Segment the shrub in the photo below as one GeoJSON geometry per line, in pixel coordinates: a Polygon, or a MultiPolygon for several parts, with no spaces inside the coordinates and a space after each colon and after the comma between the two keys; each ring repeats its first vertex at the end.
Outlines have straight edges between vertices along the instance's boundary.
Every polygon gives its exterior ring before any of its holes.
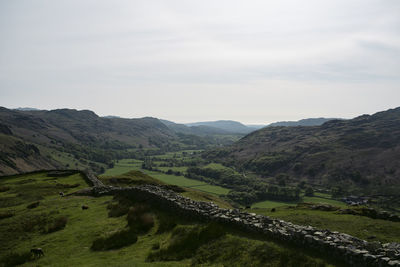
{"type": "Polygon", "coordinates": [[[66,188],[64,189],[71,188],[75,188],[80,186],[80,185],[79,183],[71,184],[62,184],[60,183],[56,185],[58,186],[56,187],[61,188],[66,188]]]}
{"type": "Polygon", "coordinates": [[[63,216],[56,218],[53,223],[48,228],[47,233],[50,233],[64,229],[67,223],[68,219],[67,217],[63,216]]]}
{"type": "Polygon", "coordinates": [[[3,262],[4,266],[7,267],[15,266],[23,264],[31,260],[31,253],[29,252],[19,252],[21,253],[15,252],[13,252],[8,254],[1,259],[1,262],[3,262]]]}
{"type": "Polygon", "coordinates": [[[14,216],[14,213],[10,211],[3,211],[5,212],[1,212],[0,215],[0,220],[3,219],[8,218],[14,216]]]}
{"type": "Polygon", "coordinates": [[[31,232],[36,229],[40,229],[43,232],[45,232],[46,226],[48,222],[48,216],[45,212],[41,214],[29,215],[24,216],[19,223],[20,223],[22,232],[31,232]]]}
{"type": "Polygon", "coordinates": [[[131,229],[127,229],[125,230],[121,230],[107,237],[102,237],[95,240],[92,244],[91,249],[95,251],[100,251],[105,250],[116,249],[133,244],[137,242],[137,236],[134,231],[130,230],[131,229]]]}
{"type": "Polygon", "coordinates": [[[157,215],[158,221],[158,225],[157,234],[160,234],[168,231],[172,229],[177,225],[176,222],[176,218],[172,218],[170,215],[161,213],[158,213],[157,215]]]}
{"type": "Polygon", "coordinates": [[[199,247],[203,245],[219,238],[226,234],[223,228],[217,224],[213,223],[204,226],[200,226],[192,227],[182,226],[176,227],[172,233],[172,236],[168,247],[155,252],[149,254],[146,261],[154,261],[159,260],[163,261],[168,260],[180,260],[192,257],[196,252],[199,247]]]}
{"type": "Polygon", "coordinates": [[[306,196],[313,196],[314,195],[314,191],[311,187],[307,187],[309,188],[306,188],[305,193],[306,196]]]}
{"type": "Polygon", "coordinates": [[[152,250],[158,250],[160,247],[160,243],[154,243],[152,246],[152,250]]]}
{"type": "Polygon", "coordinates": [[[108,216],[111,217],[119,217],[124,215],[128,213],[130,207],[120,202],[115,204],[111,203],[106,207],[110,210],[109,211],[108,216]]]}
{"type": "Polygon", "coordinates": [[[0,186],[0,192],[5,192],[11,189],[10,188],[9,186],[8,186],[0,186]]]}
{"type": "Polygon", "coordinates": [[[41,202],[37,201],[32,203],[27,206],[28,209],[32,209],[38,207],[40,203],[41,202]]]}
{"type": "Polygon", "coordinates": [[[148,206],[142,205],[136,205],[138,206],[131,207],[129,210],[127,217],[128,225],[132,230],[137,232],[138,233],[144,233],[150,230],[154,225],[154,219],[153,215],[148,212],[148,206]]]}

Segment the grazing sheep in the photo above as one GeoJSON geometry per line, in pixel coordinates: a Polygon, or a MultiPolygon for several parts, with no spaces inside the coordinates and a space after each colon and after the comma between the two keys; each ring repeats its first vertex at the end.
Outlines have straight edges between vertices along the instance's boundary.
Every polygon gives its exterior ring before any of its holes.
{"type": "Polygon", "coordinates": [[[272,208],[271,211],[271,212],[275,212],[276,210],[276,208],[272,208]]]}
{"type": "Polygon", "coordinates": [[[86,210],[90,207],[86,205],[82,205],[81,209],[82,207],[82,210],[86,210]]]}
{"type": "Polygon", "coordinates": [[[59,194],[62,198],[63,197],[65,196],[63,192],[59,192],[59,194]]]}
{"type": "Polygon", "coordinates": [[[41,258],[39,257],[44,256],[44,252],[43,252],[42,248],[33,248],[29,251],[35,256],[33,257],[37,257],[41,258]]]}

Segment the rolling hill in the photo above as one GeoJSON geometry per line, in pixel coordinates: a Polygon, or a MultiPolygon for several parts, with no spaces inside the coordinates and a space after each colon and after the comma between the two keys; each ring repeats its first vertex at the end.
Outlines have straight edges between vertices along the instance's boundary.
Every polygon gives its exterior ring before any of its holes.
{"type": "Polygon", "coordinates": [[[0,108],[0,144],[1,148],[0,167],[0,174],[9,174],[45,168],[57,168],[65,165],[68,157],[78,160],[85,166],[97,170],[101,169],[101,164],[107,164],[113,159],[129,155],[129,151],[137,149],[167,149],[173,142],[177,142],[178,138],[172,131],[157,119],[148,117],[139,119],[103,118],[88,110],[79,111],[70,109],[62,109],[47,111],[30,110],[26,111],[11,110],[4,108],[0,108]],[[51,155],[55,153],[57,157],[51,155]]]}
{"type": "Polygon", "coordinates": [[[346,188],[362,189],[363,192],[388,193],[396,193],[400,182],[400,107],[371,115],[363,115],[350,120],[335,120],[329,121],[320,126],[272,127],[267,127],[252,133],[230,146],[207,152],[203,155],[207,159],[220,162],[226,165],[233,166],[238,169],[257,173],[265,177],[276,176],[282,173],[297,181],[307,181],[311,183],[332,187],[339,186],[346,188]]]}

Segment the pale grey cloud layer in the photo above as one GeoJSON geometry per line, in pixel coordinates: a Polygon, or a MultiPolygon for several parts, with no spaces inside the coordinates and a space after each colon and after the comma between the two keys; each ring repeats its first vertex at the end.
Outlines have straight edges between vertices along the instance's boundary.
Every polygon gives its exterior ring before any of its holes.
{"type": "Polygon", "coordinates": [[[68,1],[42,0],[31,1],[2,0],[0,6],[0,105],[8,107],[29,106],[48,109],[64,107],[93,110],[100,115],[112,114],[127,117],[154,116],[181,122],[201,120],[232,119],[250,123],[265,123],[278,120],[288,120],[319,116],[350,117],[363,113],[371,113],[400,105],[400,0],[332,0],[230,1],[158,0],[135,1],[73,0],[68,1]]]}

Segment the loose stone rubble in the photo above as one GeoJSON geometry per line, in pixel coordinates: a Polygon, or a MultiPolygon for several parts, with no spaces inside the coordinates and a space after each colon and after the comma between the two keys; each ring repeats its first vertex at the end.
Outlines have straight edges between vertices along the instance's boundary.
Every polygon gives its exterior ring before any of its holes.
{"type": "MultiPolygon", "coordinates": [[[[111,186],[95,186],[89,191],[83,192],[86,194],[90,193],[95,196],[122,194],[139,201],[147,201],[160,206],[165,209],[172,210],[180,215],[198,219],[204,221],[215,221],[251,232],[263,235],[277,241],[307,248],[325,255],[338,258],[350,266],[378,266],[382,267],[387,266],[400,266],[400,243],[390,243],[382,244],[376,241],[372,242],[368,242],[346,234],[328,230],[323,230],[317,229],[311,226],[303,226],[297,225],[281,220],[271,218],[267,216],[244,212],[237,209],[223,209],[211,202],[198,202],[182,196],[172,191],[153,185],[143,185],[135,187],[112,187],[111,186]]],[[[89,179],[98,180],[96,176],[92,175],[89,179]]],[[[96,181],[92,184],[99,184],[96,181]]]]}

